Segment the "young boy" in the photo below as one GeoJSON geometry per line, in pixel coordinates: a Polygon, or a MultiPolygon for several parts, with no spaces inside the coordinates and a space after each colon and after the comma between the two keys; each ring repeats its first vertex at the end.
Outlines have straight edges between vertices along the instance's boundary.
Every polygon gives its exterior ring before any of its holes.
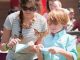
{"type": "Polygon", "coordinates": [[[61,9],[59,9],[52,11],[49,13],[47,23],[48,21],[49,34],[45,37],[44,38],[42,42],[43,47],[40,46],[42,45],[38,45],[36,49],[38,57],[38,60],[77,60],[77,56],[76,45],[76,39],[72,36],[66,33],[66,29],[65,31],[64,27],[67,23],[69,19],[68,15],[67,14],[63,8],[61,9]]]}

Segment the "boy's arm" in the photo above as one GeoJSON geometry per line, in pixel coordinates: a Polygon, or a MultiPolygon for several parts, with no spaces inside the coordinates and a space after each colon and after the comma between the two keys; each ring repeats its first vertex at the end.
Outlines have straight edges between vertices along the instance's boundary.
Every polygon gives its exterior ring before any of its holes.
{"type": "Polygon", "coordinates": [[[74,59],[71,53],[63,49],[62,49],[58,52],[61,54],[65,56],[67,60],[74,60],[74,59]]]}
{"type": "Polygon", "coordinates": [[[53,54],[60,54],[64,56],[66,56],[64,57],[68,60],[77,60],[77,56],[76,43],[76,39],[71,37],[69,37],[69,39],[66,46],[65,45],[66,49],[65,51],[64,49],[57,47],[53,47],[49,48],[49,51],[53,54]]]}

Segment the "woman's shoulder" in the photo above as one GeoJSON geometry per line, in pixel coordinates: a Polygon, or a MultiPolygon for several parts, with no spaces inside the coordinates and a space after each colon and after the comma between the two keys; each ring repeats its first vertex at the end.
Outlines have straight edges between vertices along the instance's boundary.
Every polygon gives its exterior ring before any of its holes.
{"type": "Polygon", "coordinates": [[[40,22],[42,22],[42,24],[46,22],[47,22],[46,18],[42,15],[38,13],[35,13],[36,19],[37,20],[40,22]]]}
{"type": "Polygon", "coordinates": [[[12,13],[7,16],[12,19],[13,19],[19,16],[20,11],[18,11],[13,13],[12,13]]]}
{"type": "Polygon", "coordinates": [[[45,17],[44,16],[40,14],[35,12],[35,16],[39,19],[45,19],[45,17]]]}
{"type": "Polygon", "coordinates": [[[19,19],[18,15],[19,17],[19,12],[21,11],[17,11],[17,12],[12,13],[8,15],[5,21],[4,25],[7,24],[11,24],[12,26],[13,21],[17,21],[19,19]]]}

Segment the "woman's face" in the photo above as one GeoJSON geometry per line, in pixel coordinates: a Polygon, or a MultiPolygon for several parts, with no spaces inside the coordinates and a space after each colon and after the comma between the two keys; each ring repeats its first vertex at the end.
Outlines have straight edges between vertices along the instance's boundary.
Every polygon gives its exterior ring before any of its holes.
{"type": "Polygon", "coordinates": [[[50,11],[56,9],[60,8],[59,3],[56,1],[49,1],[49,5],[50,11]]]}
{"type": "Polygon", "coordinates": [[[61,24],[56,24],[58,25],[52,24],[51,23],[48,27],[51,33],[55,34],[56,33],[62,29],[63,27],[63,25],[61,24]]]}
{"type": "Polygon", "coordinates": [[[34,16],[35,8],[35,7],[28,3],[27,3],[25,7],[23,9],[23,13],[24,17],[29,18],[29,19],[33,17],[34,16]]]}

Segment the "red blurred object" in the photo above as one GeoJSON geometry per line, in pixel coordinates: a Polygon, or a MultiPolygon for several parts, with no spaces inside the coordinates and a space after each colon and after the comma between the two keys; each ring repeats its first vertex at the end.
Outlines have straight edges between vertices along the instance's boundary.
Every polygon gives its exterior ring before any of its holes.
{"type": "Polygon", "coordinates": [[[43,5],[42,10],[42,14],[45,14],[43,13],[47,12],[46,7],[46,0],[42,0],[42,7],[43,5]]]}
{"type": "Polygon", "coordinates": [[[73,30],[78,29],[80,32],[80,20],[76,20],[74,23],[73,30]]]}
{"type": "Polygon", "coordinates": [[[12,8],[16,7],[19,7],[19,0],[10,0],[10,8],[14,9],[12,8]]]}

